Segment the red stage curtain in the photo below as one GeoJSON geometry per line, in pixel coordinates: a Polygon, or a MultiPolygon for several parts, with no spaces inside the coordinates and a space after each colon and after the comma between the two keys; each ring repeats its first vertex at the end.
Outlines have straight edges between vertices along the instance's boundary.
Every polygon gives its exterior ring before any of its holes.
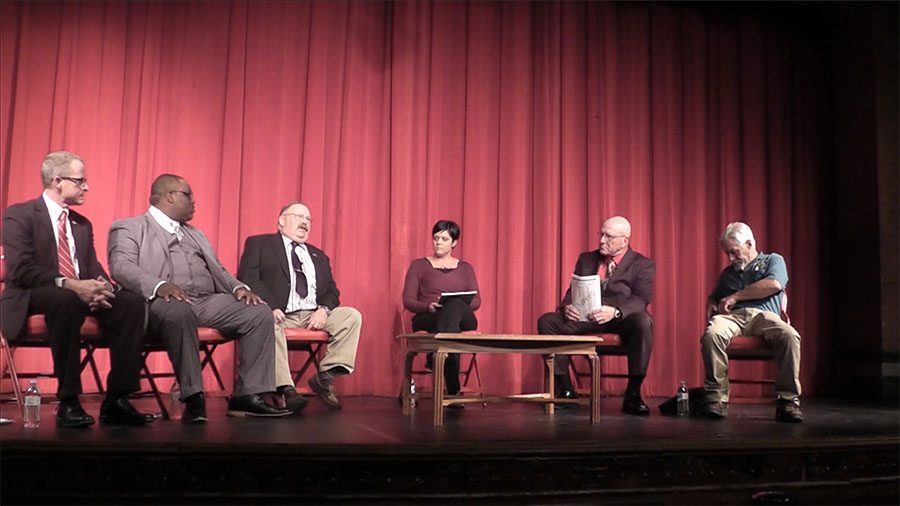
{"type": "MultiPolygon", "coordinates": [[[[704,376],[699,351],[706,297],[726,261],[716,241],[726,223],[741,219],[754,227],[761,250],[781,252],[788,261],[793,320],[803,336],[803,380],[808,394],[823,386],[830,329],[820,323],[820,307],[828,302],[819,255],[825,118],[822,52],[814,38],[785,23],[759,15],[701,5],[573,2],[236,2],[33,2],[0,4],[0,110],[3,206],[40,195],[39,164],[47,151],[66,148],[84,156],[92,189],[83,210],[95,223],[97,252],[105,259],[106,230],[113,219],[145,212],[150,181],[163,171],[181,174],[192,184],[199,207],[194,223],[209,235],[226,266],[234,271],[246,236],[273,231],[280,205],[300,198],[314,213],[312,241],[331,256],[344,303],[359,308],[365,317],[357,372],[338,385],[343,394],[396,395],[400,379],[400,358],[393,337],[399,330],[400,295],[407,264],[430,251],[430,226],[438,219],[456,219],[463,228],[457,255],[474,264],[484,296],[479,328],[487,332],[536,332],[536,318],[556,305],[580,251],[596,248],[602,219],[620,213],[633,222],[632,247],[656,260],[658,268],[653,305],[656,342],[645,394],[672,395],[680,379],[699,386],[704,376]]],[[[486,391],[515,392],[539,387],[541,363],[533,357],[485,356],[480,361],[486,391]]],[[[624,372],[624,359],[604,359],[607,369],[624,372]]],[[[159,356],[154,367],[167,367],[167,357],[159,356]]]]}

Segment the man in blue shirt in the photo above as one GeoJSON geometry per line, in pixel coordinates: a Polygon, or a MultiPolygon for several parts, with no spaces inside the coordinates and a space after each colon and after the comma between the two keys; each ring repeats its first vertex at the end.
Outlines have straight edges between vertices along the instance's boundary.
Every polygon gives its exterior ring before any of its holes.
{"type": "Polygon", "coordinates": [[[798,403],[801,390],[799,378],[800,358],[800,336],[796,329],[781,319],[781,308],[788,277],[783,257],[776,253],[762,253],[757,251],[753,233],[749,226],[740,222],[733,222],[726,227],[721,240],[722,248],[732,264],[723,270],[708,302],[707,313],[709,322],[701,341],[701,350],[704,362],[706,401],[701,410],[702,415],[709,418],[720,419],[727,416],[729,394],[727,346],[735,335],[761,336],[775,351],[775,359],[779,370],[775,383],[777,396],[776,421],[798,423],[804,420],[798,403]]]}

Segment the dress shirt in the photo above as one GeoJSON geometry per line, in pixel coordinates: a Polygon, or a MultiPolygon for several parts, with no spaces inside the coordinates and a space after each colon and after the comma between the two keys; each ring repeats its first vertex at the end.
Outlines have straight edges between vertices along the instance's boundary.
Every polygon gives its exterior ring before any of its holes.
{"type": "Polygon", "coordinates": [[[289,292],[289,297],[285,312],[288,313],[304,310],[316,310],[318,307],[316,291],[316,269],[305,244],[299,244],[295,249],[297,255],[301,262],[304,274],[307,280],[308,291],[306,298],[301,298],[296,291],[296,278],[291,267],[292,265],[291,251],[293,240],[282,234],[284,246],[284,251],[291,274],[289,277],[291,285],[289,292]]]}
{"type": "MultiPolygon", "coordinates": [[[[47,207],[51,221],[55,242],[58,247],[59,239],[58,223],[60,215],[64,210],[69,213],[69,217],[66,221],[66,232],[72,263],[76,276],[80,277],[80,269],[76,253],[76,247],[71,227],[71,211],[62,207],[49,197],[45,191],[42,196],[47,207]]],[[[56,286],[61,287],[64,277],[60,276],[55,279],[56,286]]]]}

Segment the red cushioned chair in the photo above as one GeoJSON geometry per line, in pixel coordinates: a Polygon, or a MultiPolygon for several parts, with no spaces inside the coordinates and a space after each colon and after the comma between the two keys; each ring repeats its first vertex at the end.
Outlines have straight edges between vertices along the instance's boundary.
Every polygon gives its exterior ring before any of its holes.
{"type": "MultiPolygon", "coordinates": [[[[580,356],[573,356],[570,365],[575,381],[574,385],[576,392],[580,395],[589,395],[591,390],[591,378],[590,365],[586,357],[580,356]],[[580,361],[582,365],[577,365],[580,361]]],[[[599,333],[594,335],[603,339],[603,342],[597,346],[597,352],[600,357],[609,356],[627,356],[627,351],[622,344],[620,335],[612,333],[599,333]]],[[[620,373],[604,373],[601,365],[599,373],[601,380],[604,378],[614,378],[627,379],[628,375],[620,373]]]]}
{"type": "MultiPolygon", "coordinates": [[[[164,378],[175,378],[175,373],[170,371],[154,372],[149,367],[147,361],[151,353],[166,352],[166,347],[158,337],[147,336],[141,348],[142,362],[141,379],[146,380],[149,387],[149,394],[154,397],[164,419],[169,419],[169,413],[163,395],[158,386],[156,380],[164,378]]],[[[206,327],[198,327],[199,351],[201,355],[201,371],[208,368],[212,371],[218,387],[221,391],[225,391],[225,385],[218,368],[212,356],[218,347],[229,342],[220,332],[215,329],[206,327]]]]}
{"type": "MultiPolygon", "coordinates": [[[[0,381],[8,378],[12,385],[14,398],[19,407],[23,407],[23,398],[20,380],[42,377],[53,378],[53,371],[22,371],[17,369],[14,358],[16,350],[21,348],[40,349],[50,349],[50,344],[46,338],[47,326],[43,315],[30,315],[27,320],[23,335],[14,340],[9,340],[0,332],[0,346],[3,350],[4,364],[0,377],[0,381]]],[[[90,366],[97,390],[103,394],[104,390],[99,372],[93,356],[96,345],[100,344],[102,340],[97,320],[91,317],[87,317],[81,329],[82,345],[85,354],[81,361],[81,371],[90,366]]],[[[6,267],[2,245],[0,245],[0,292],[4,288],[6,267]]]]}
{"type": "MultiPolygon", "coordinates": [[[[733,337],[727,349],[729,360],[745,362],[759,361],[771,363],[775,357],[774,350],[766,344],[764,338],[757,336],[738,335],[733,337]]],[[[596,334],[605,340],[597,349],[600,356],[626,356],[627,352],[621,344],[621,337],[616,334],[596,334]]],[[[585,387],[580,386],[584,377],[589,383],[590,371],[582,366],[576,366],[575,357],[573,357],[572,368],[576,381],[576,389],[579,394],[589,393],[589,384],[585,387]]],[[[774,385],[774,380],[769,375],[769,379],[743,378],[729,378],[730,383],[737,384],[774,385]]],[[[781,319],[790,325],[790,318],[787,310],[788,298],[785,291],[782,298],[781,319]]],[[[605,374],[601,372],[601,377],[627,378],[627,374],[605,374]]]]}
{"type": "MultiPolygon", "coordinates": [[[[460,357],[460,394],[472,393],[478,396],[483,396],[482,384],[478,367],[477,353],[466,354],[470,357],[467,365],[463,366],[463,357],[460,357]],[[474,378],[474,383],[470,385],[470,383],[474,378]]],[[[410,324],[413,313],[402,308],[399,315],[401,326],[401,332],[405,334],[411,332],[410,324]]],[[[421,378],[432,376],[433,371],[424,367],[424,363],[418,368],[415,367],[415,357],[413,357],[413,366],[411,372],[413,381],[418,376],[421,378]]],[[[431,398],[434,391],[417,386],[414,399],[425,398],[431,398]]],[[[477,331],[466,331],[465,334],[481,334],[477,331]]],[[[415,333],[427,334],[427,331],[419,331],[415,333]]]]}
{"type": "MultiPolygon", "coordinates": [[[[765,341],[763,337],[755,336],[740,335],[732,338],[726,351],[730,361],[751,362],[764,362],[772,364],[775,357],[775,352],[765,341]]],[[[729,383],[734,384],[774,385],[773,373],[769,373],[765,379],[733,377],[729,374],[729,383]]],[[[785,291],[781,300],[781,317],[784,322],[791,324],[789,315],[787,311],[788,297],[785,291]]],[[[757,397],[748,397],[753,401],[764,401],[764,399],[757,397]]],[[[773,369],[770,365],[768,369],[773,369]]]]}
{"type": "Polygon", "coordinates": [[[300,380],[310,367],[314,367],[314,371],[318,371],[320,360],[319,356],[322,352],[322,348],[328,343],[329,337],[328,333],[322,330],[311,330],[300,328],[289,328],[285,330],[285,335],[289,357],[292,352],[299,352],[307,354],[305,360],[299,368],[291,368],[291,373],[296,387],[299,392],[311,394],[312,392],[300,380]]]}

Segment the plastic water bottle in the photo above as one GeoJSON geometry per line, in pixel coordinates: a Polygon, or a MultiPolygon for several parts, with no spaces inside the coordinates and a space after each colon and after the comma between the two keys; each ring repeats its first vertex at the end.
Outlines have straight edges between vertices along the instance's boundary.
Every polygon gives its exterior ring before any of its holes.
{"type": "Polygon", "coordinates": [[[24,395],[24,426],[27,428],[37,428],[40,423],[40,415],[41,395],[36,380],[32,380],[24,395]]]}
{"type": "Polygon", "coordinates": [[[181,419],[183,404],[181,401],[181,389],[177,380],[173,382],[169,392],[169,400],[167,408],[169,415],[170,420],[177,420],[181,419]]]}
{"type": "Polygon", "coordinates": [[[689,395],[685,380],[681,382],[677,392],[677,412],[678,416],[686,416],[690,414],[689,395]]]}
{"type": "Polygon", "coordinates": [[[417,402],[415,397],[416,393],[416,388],[414,378],[410,378],[410,406],[412,407],[416,407],[416,402],[417,402]]]}

